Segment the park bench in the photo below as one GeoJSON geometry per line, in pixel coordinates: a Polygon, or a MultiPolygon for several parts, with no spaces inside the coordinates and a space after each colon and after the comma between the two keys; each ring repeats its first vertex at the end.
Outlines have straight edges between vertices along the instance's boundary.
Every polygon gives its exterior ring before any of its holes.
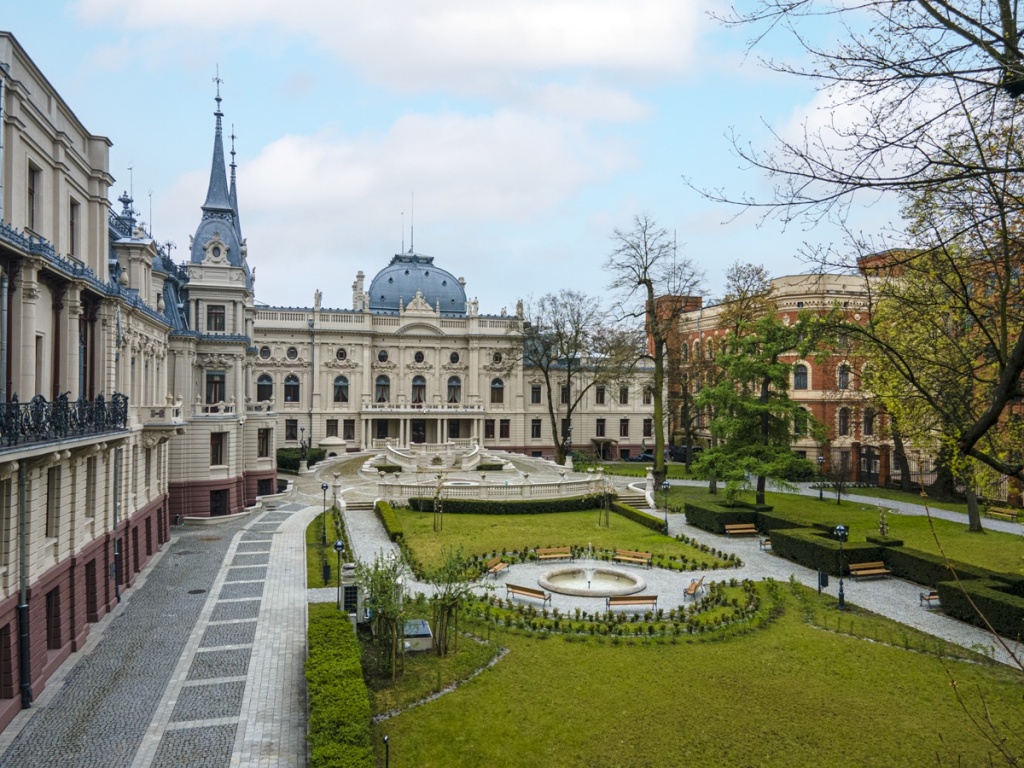
{"type": "Polygon", "coordinates": [[[872,561],[874,562],[854,563],[849,564],[850,575],[856,579],[867,577],[884,576],[889,576],[891,572],[882,561],[872,561]]]}
{"type": "Polygon", "coordinates": [[[989,507],[986,511],[989,516],[1014,522],[1018,521],[1018,510],[1002,507],[989,507]]]}
{"type": "Polygon", "coordinates": [[[506,584],[506,592],[507,597],[514,595],[522,597],[527,597],[540,600],[544,603],[550,604],[551,600],[551,594],[538,589],[511,584],[506,584]]]}
{"type": "Polygon", "coordinates": [[[610,596],[606,598],[606,611],[614,607],[643,606],[649,607],[653,609],[657,608],[657,595],[625,595],[621,596],[610,596]]]}
{"type": "Polygon", "coordinates": [[[650,552],[646,552],[617,549],[613,558],[614,561],[626,563],[644,565],[651,568],[652,555],[650,552]]]}
{"type": "Polygon", "coordinates": [[[759,540],[759,548],[762,550],[766,550],[771,549],[772,545],[770,537],[766,537],[759,540]]]}
{"type": "Polygon", "coordinates": [[[919,596],[921,606],[926,606],[931,607],[935,604],[940,602],[939,593],[935,590],[931,590],[927,592],[921,592],[919,596]]]}
{"type": "Polygon", "coordinates": [[[501,557],[497,556],[487,561],[484,566],[485,568],[485,575],[492,575],[496,578],[498,573],[508,568],[509,568],[509,563],[503,561],[501,557]]]}
{"type": "Polygon", "coordinates": [[[699,579],[692,579],[690,583],[684,591],[684,603],[687,596],[695,600],[698,593],[704,589],[703,586],[704,577],[703,576],[699,579]]]}
{"type": "Polygon", "coordinates": [[[557,559],[573,559],[571,547],[566,546],[562,547],[538,548],[535,551],[539,561],[557,559]]]}
{"type": "Polygon", "coordinates": [[[724,527],[726,535],[755,535],[759,533],[754,524],[727,524],[724,527]]]}

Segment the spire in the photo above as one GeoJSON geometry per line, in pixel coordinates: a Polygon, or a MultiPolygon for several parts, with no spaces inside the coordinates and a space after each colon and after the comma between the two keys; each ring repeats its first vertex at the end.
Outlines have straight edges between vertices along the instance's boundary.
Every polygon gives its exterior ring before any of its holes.
{"type": "Polygon", "coordinates": [[[241,240],[241,235],[240,220],[237,199],[236,181],[235,142],[236,136],[234,130],[234,125],[232,125],[231,142],[230,184],[229,199],[233,214],[236,233],[241,240]]]}
{"type": "Polygon", "coordinates": [[[215,113],[216,121],[215,139],[210,179],[206,201],[202,207],[206,210],[232,210],[227,183],[222,140],[222,120],[220,86],[222,80],[219,76],[219,69],[214,81],[217,87],[217,94],[215,98],[217,106],[215,113]]]}

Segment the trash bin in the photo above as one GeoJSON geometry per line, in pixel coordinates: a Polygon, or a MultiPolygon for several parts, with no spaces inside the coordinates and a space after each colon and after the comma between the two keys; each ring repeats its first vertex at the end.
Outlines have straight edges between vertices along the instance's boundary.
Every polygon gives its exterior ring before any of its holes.
{"type": "Polygon", "coordinates": [[[823,571],[818,571],[818,581],[819,593],[822,588],[827,588],[829,585],[829,576],[827,572],[823,571]]]}
{"type": "Polygon", "coordinates": [[[322,568],[323,583],[325,587],[329,584],[331,577],[331,573],[332,571],[331,566],[328,562],[324,562],[322,568]]]}

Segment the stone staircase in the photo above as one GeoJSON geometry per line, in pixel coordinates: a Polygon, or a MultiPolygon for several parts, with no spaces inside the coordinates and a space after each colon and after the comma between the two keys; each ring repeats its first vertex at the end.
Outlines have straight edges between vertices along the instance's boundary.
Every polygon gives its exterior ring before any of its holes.
{"type": "Polygon", "coordinates": [[[372,511],[374,507],[374,504],[372,500],[346,500],[346,509],[352,511],[364,510],[367,511],[372,511]]]}
{"type": "Polygon", "coordinates": [[[646,497],[643,493],[639,493],[628,490],[618,493],[618,501],[638,509],[644,510],[648,508],[646,497]]]}

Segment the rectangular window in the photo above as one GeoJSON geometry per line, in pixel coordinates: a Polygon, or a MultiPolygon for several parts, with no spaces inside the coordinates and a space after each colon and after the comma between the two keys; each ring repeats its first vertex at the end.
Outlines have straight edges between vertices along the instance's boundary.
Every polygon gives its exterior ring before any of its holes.
{"type": "Polygon", "coordinates": [[[495,421],[492,419],[487,419],[484,423],[484,439],[494,439],[495,433],[495,421]]]}
{"type": "Polygon", "coordinates": [[[568,385],[561,385],[560,390],[560,400],[561,404],[565,405],[569,404],[570,400],[570,389],[568,385]]]}
{"type": "Polygon", "coordinates": [[[568,419],[563,418],[561,421],[561,435],[563,440],[568,437],[571,433],[571,426],[568,419]]]}
{"type": "Polygon", "coordinates": [[[270,457],[271,453],[272,429],[266,428],[258,430],[258,452],[257,454],[259,458],[265,458],[270,457]]]}
{"type": "Polygon", "coordinates": [[[0,564],[7,565],[8,559],[9,526],[12,518],[12,510],[11,506],[12,498],[12,489],[13,481],[10,479],[0,481],[0,564]]]}
{"type": "Polygon", "coordinates": [[[355,419],[345,419],[343,422],[343,439],[347,441],[355,441],[355,419]]]}
{"type": "Polygon", "coordinates": [[[540,439],[541,437],[542,423],[541,419],[531,419],[531,439],[540,439]]]}
{"type": "Polygon", "coordinates": [[[226,314],[224,305],[208,305],[207,310],[207,330],[221,332],[225,331],[225,320],[226,314]]]}
{"type": "Polygon", "coordinates": [[[61,648],[62,643],[60,599],[60,590],[58,586],[46,594],[45,602],[46,618],[46,637],[48,650],[55,650],[61,648]]]}
{"type": "Polygon", "coordinates": [[[41,174],[40,169],[30,164],[28,168],[27,189],[27,227],[32,230],[37,230],[37,222],[40,217],[38,209],[39,202],[42,198],[40,186],[41,174]]]}
{"type": "Polygon", "coordinates": [[[653,392],[649,389],[645,389],[643,392],[643,399],[642,401],[644,406],[652,405],[653,401],[653,392]]]}
{"type": "Polygon", "coordinates": [[[619,405],[627,405],[629,402],[629,387],[621,387],[619,391],[619,405]]]}
{"type": "Polygon", "coordinates": [[[531,404],[539,404],[542,402],[541,385],[537,384],[533,384],[531,387],[531,391],[530,400],[531,404]]]}
{"type": "Polygon", "coordinates": [[[211,433],[210,448],[210,461],[211,465],[222,465],[226,464],[226,454],[225,450],[226,444],[226,433],[222,432],[211,433]]]}
{"type": "Polygon", "coordinates": [[[598,437],[604,437],[606,434],[606,420],[602,418],[596,419],[595,434],[598,437]]]}
{"type": "Polygon", "coordinates": [[[68,253],[72,256],[77,256],[78,252],[79,223],[80,213],[80,204],[72,199],[69,206],[69,234],[68,253]]]}
{"type": "Polygon", "coordinates": [[[206,372],[206,404],[213,404],[220,403],[225,401],[225,392],[226,376],[224,372],[212,371],[206,372]]]}
{"type": "Polygon", "coordinates": [[[337,419],[326,419],[326,437],[338,437],[338,425],[339,423],[337,419]]]}
{"type": "Polygon", "coordinates": [[[298,423],[297,419],[287,419],[285,422],[285,441],[298,441],[298,423]]]}
{"type": "Polygon", "coordinates": [[[148,492],[151,488],[152,468],[152,450],[147,448],[144,455],[145,486],[148,492]]]}
{"type": "Polygon", "coordinates": [[[510,435],[510,419],[501,419],[499,425],[499,439],[509,439],[510,435]]]}
{"type": "Polygon", "coordinates": [[[47,482],[47,498],[45,536],[52,539],[58,538],[59,530],[60,497],[61,481],[61,467],[55,466],[48,469],[47,482]]]}
{"type": "Polygon", "coordinates": [[[629,437],[629,419],[620,419],[619,430],[619,437],[629,437]]]}
{"type": "Polygon", "coordinates": [[[606,405],[606,390],[605,386],[598,386],[595,390],[595,404],[600,405],[606,405]]]}
{"type": "Polygon", "coordinates": [[[643,437],[653,437],[653,419],[645,418],[643,421],[643,437]]]}

